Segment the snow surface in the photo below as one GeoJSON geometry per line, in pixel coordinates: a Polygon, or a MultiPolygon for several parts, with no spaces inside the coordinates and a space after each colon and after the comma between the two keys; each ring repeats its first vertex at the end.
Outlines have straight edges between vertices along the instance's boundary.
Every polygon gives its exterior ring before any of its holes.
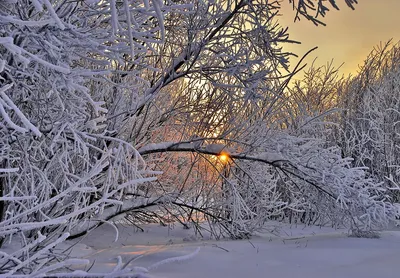
{"type": "Polygon", "coordinates": [[[194,257],[184,261],[162,264],[148,273],[148,277],[167,278],[205,278],[229,277],[234,278],[244,277],[315,278],[396,278],[400,276],[400,230],[395,230],[382,232],[380,239],[365,239],[348,237],[346,230],[336,230],[328,228],[281,225],[277,223],[267,228],[266,232],[260,233],[248,240],[222,240],[218,241],[207,239],[207,235],[203,239],[195,235],[192,229],[188,230],[178,226],[163,227],[158,225],[145,225],[144,232],[138,231],[136,227],[119,225],[119,240],[114,242],[115,232],[113,227],[105,225],[93,231],[75,246],[71,255],[79,255],[94,262],[91,272],[111,271],[117,262],[116,256],[121,256],[124,263],[134,259],[128,267],[148,267],[158,262],[172,257],[183,256],[193,253],[200,247],[200,251],[194,257]]]}

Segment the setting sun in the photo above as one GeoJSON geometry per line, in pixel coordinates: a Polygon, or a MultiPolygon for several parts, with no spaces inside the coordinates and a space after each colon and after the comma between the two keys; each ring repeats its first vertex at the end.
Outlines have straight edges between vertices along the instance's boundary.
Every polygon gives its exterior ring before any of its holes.
{"type": "Polygon", "coordinates": [[[229,157],[229,155],[225,153],[220,153],[222,154],[218,155],[218,157],[220,160],[221,161],[224,163],[226,163],[228,161],[229,157]]]}

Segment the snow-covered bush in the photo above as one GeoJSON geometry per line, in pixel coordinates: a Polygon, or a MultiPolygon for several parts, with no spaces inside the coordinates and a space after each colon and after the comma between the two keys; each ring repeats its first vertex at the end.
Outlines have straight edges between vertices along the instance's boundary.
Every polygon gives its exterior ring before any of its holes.
{"type": "Polygon", "coordinates": [[[249,162],[237,161],[228,180],[226,198],[230,222],[235,235],[250,233],[269,220],[276,219],[298,223],[325,225],[331,225],[337,227],[347,227],[355,231],[368,231],[385,228],[398,212],[389,195],[389,190],[380,183],[368,177],[368,173],[365,168],[353,168],[351,158],[342,158],[340,147],[327,147],[327,142],[319,139],[292,136],[285,132],[276,132],[257,150],[256,155],[246,154],[246,159],[253,160],[249,162]]]}

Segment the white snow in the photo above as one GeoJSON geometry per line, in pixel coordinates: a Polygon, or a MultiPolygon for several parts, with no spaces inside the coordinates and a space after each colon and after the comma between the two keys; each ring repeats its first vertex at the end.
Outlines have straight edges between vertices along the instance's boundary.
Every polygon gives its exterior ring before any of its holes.
{"type": "Polygon", "coordinates": [[[309,227],[299,226],[295,227],[283,226],[269,227],[270,232],[261,233],[248,240],[239,240],[235,241],[225,240],[218,241],[197,237],[193,234],[193,230],[186,230],[179,226],[162,227],[156,224],[145,226],[144,232],[138,231],[135,227],[119,225],[119,240],[114,242],[113,228],[107,225],[102,226],[81,241],[73,254],[82,254],[82,258],[95,262],[90,272],[110,272],[117,264],[117,256],[121,257],[123,264],[132,260],[127,267],[150,271],[143,277],[174,278],[211,278],[224,277],[237,278],[241,277],[334,278],[398,278],[400,271],[400,230],[381,232],[381,239],[365,239],[348,237],[345,230],[335,230],[331,228],[309,227]],[[183,258],[182,261],[172,259],[176,257],[183,258]]]}
{"type": "Polygon", "coordinates": [[[228,148],[225,144],[209,144],[205,146],[205,151],[217,154],[223,152],[227,152],[229,154],[231,153],[228,148]]]}
{"type": "Polygon", "coordinates": [[[280,153],[268,152],[264,152],[260,154],[256,157],[258,158],[272,163],[277,162],[286,161],[286,160],[280,153]]]}

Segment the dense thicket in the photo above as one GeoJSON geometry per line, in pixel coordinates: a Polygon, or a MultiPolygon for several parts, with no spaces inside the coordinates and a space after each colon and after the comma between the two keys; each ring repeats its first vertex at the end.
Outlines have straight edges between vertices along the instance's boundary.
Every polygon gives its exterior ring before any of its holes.
{"type": "MultiPolygon", "coordinates": [[[[344,128],[335,133],[342,141],[333,141],[332,129],[319,114],[325,112],[337,98],[329,96],[331,80],[318,82],[310,74],[308,86],[321,88],[311,94],[322,99],[316,102],[288,88],[292,74],[288,72],[289,53],[282,52],[281,44],[290,42],[286,29],[278,25],[279,2],[258,0],[250,1],[132,1],[128,0],[92,1],[7,0],[0,3],[0,245],[14,246],[22,242],[21,248],[15,251],[6,249],[0,253],[0,273],[10,277],[14,275],[51,275],[71,265],[83,264],[88,261],[72,259],[53,248],[66,239],[80,236],[98,225],[122,218],[136,225],[153,221],[180,221],[183,225],[207,223],[215,237],[227,235],[236,238],[247,236],[270,219],[347,226],[355,231],[375,229],[386,225],[396,214],[387,186],[363,169],[355,166],[345,155],[354,155],[344,144],[359,140],[342,139],[350,133],[344,128]]],[[[327,7],[323,0],[307,1],[291,1],[298,14],[320,23],[316,16],[326,14],[327,7]]],[[[134,275],[138,270],[123,269],[121,262],[112,275],[134,275]]],[[[360,118],[356,113],[347,119],[339,118],[347,123],[360,118]]],[[[83,276],[84,272],[74,272],[67,275],[83,276]]],[[[345,0],[350,7],[357,1],[345,0]]],[[[337,8],[334,0],[328,5],[337,8]]]]}
{"type": "MultiPolygon", "coordinates": [[[[389,42],[377,47],[370,53],[361,67],[358,74],[339,90],[338,105],[342,110],[340,117],[340,127],[336,139],[343,151],[344,155],[354,158],[354,165],[358,167],[367,167],[370,175],[384,184],[386,188],[399,188],[400,176],[400,63],[400,45],[389,42]]],[[[398,191],[393,191],[393,201],[399,201],[398,191]]]]}

